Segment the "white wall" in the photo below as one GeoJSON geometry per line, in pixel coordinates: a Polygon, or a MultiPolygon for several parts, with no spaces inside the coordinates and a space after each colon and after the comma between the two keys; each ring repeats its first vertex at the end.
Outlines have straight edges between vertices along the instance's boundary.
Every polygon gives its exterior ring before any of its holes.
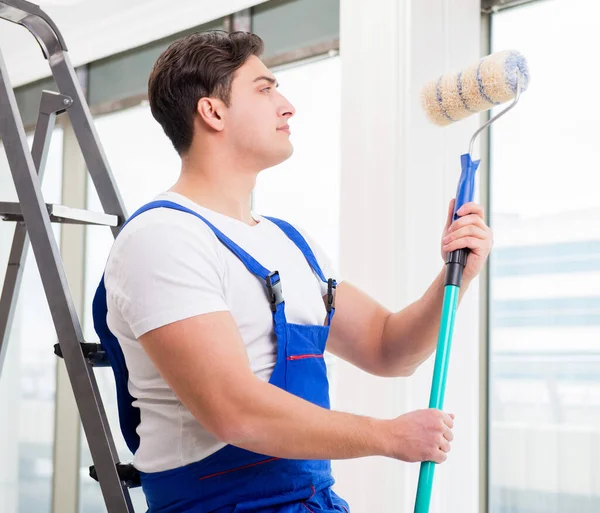
{"type": "MultiPolygon", "coordinates": [[[[180,0],[172,4],[161,0],[105,0],[101,2],[93,0],[40,0],[36,2],[59,28],[67,45],[72,63],[77,66],[139,46],[264,2],[265,0],[180,0]]],[[[0,49],[4,54],[12,85],[15,87],[50,75],[50,68],[34,38],[24,27],[0,19],[0,49]]]]}
{"type": "MultiPolygon", "coordinates": [[[[419,91],[426,81],[453,68],[461,68],[479,59],[480,39],[480,0],[381,0],[368,4],[359,0],[341,0],[342,113],[341,269],[343,275],[391,309],[397,310],[420,296],[442,267],[439,244],[448,202],[454,195],[460,170],[459,154],[465,153],[479,119],[473,118],[444,129],[428,125],[419,105],[419,91]]],[[[475,513],[478,509],[478,400],[479,294],[474,284],[461,304],[456,326],[444,410],[456,413],[455,441],[449,461],[436,469],[431,513],[475,513]]],[[[350,501],[354,513],[369,513],[376,511],[413,512],[419,466],[378,458],[361,460],[336,462],[337,491],[350,501]]],[[[427,407],[432,373],[432,359],[411,378],[394,380],[374,378],[341,363],[338,370],[337,404],[340,409],[385,418],[394,417],[408,411],[427,407]]]]}

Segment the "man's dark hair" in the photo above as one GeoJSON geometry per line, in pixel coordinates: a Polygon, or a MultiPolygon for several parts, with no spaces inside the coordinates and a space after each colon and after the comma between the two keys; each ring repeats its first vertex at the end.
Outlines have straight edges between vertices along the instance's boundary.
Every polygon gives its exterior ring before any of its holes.
{"type": "Polygon", "coordinates": [[[202,97],[215,97],[221,99],[229,108],[231,99],[231,87],[234,73],[253,55],[261,57],[264,47],[263,41],[257,35],[245,32],[210,31],[202,33],[193,33],[175,41],[159,56],[150,75],[148,83],[148,95],[152,115],[159,123],[177,151],[180,155],[188,151],[192,143],[197,104],[202,97]]]}

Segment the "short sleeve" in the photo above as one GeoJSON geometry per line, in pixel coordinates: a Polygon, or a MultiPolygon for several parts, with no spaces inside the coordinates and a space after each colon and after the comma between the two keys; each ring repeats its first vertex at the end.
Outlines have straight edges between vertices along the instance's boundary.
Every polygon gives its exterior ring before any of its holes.
{"type": "Polygon", "coordinates": [[[107,293],[136,338],[156,328],[191,317],[212,312],[229,310],[225,300],[223,281],[225,264],[218,250],[218,241],[208,227],[199,220],[185,213],[162,209],[145,213],[124,229],[115,242],[105,272],[105,281],[107,293]]]}

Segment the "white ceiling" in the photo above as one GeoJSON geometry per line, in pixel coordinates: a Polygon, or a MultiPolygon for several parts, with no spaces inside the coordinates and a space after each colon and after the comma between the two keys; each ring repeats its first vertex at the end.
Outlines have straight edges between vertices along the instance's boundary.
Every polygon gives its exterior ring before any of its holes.
{"type": "MultiPolygon", "coordinates": [[[[56,0],[40,0],[38,4],[56,24],[66,42],[72,63],[77,66],[159,39],[260,3],[267,0],[56,0]]],[[[10,82],[15,87],[50,75],[50,69],[35,39],[24,27],[0,19],[0,48],[9,71],[10,82]]]]}

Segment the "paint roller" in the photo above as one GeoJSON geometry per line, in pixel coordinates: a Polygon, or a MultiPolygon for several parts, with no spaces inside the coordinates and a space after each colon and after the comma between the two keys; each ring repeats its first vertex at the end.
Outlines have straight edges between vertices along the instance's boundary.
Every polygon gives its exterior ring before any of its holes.
{"type": "MultiPolygon", "coordinates": [[[[468,153],[461,156],[462,173],[458,185],[453,220],[458,220],[457,211],[464,204],[473,201],[475,186],[475,174],[480,161],[474,161],[472,156],[475,140],[482,131],[514,107],[529,84],[529,72],[526,60],[519,52],[509,50],[492,54],[482,59],[477,63],[461,71],[445,74],[427,84],[422,90],[421,101],[428,118],[437,125],[444,126],[463,119],[473,114],[482,112],[511,100],[512,104],[493,117],[476,131],[471,139],[468,153]]],[[[468,249],[464,248],[450,253],[446,257],[446,278],[441,320],[436,353],[429,408],[443,409],[446,381],[454,323],[463,271],[467,261],[468,249]]],[[[414,513],[429,513],[435,462],[421,462],[414,513]]]]}

